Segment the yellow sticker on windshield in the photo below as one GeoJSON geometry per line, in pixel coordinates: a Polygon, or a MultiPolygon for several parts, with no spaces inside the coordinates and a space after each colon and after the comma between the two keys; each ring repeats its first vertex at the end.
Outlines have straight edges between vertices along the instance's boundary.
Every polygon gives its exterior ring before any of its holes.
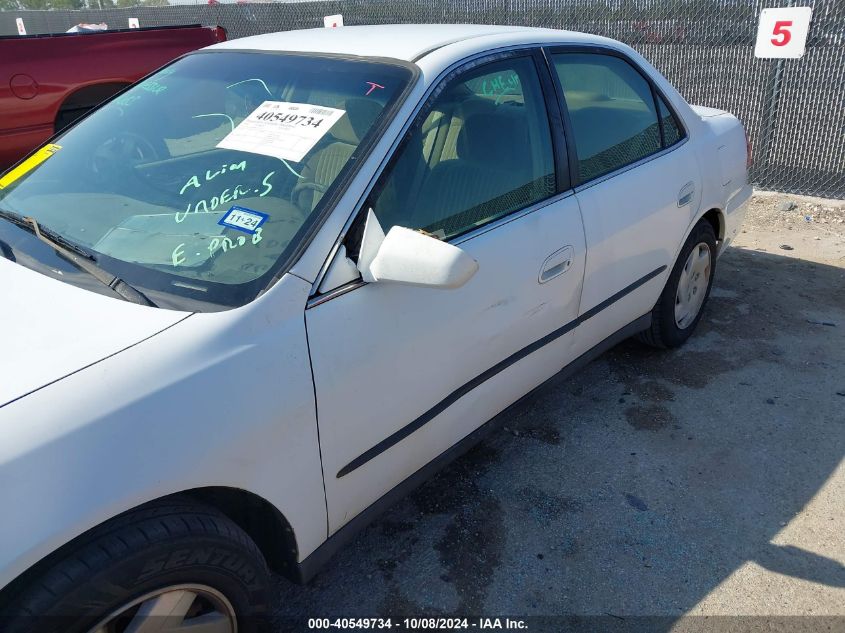
{"type": "Polygon", "coordinates": [[[61,146],[54,144],[48,144],[38,150],[16,167],[0,178],[0,189],[7,187],[45,161],[61,149],[61,146]]]}

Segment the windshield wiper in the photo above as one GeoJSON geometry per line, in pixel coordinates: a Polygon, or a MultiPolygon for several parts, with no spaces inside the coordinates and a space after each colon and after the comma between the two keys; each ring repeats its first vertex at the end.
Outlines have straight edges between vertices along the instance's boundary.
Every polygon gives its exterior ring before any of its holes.
{"type": "MultiPolygon", "coordinates": [[[[56,232],[48,228],[39,225],[40,232],[48,237],[54,242],[75,253],[92,261],[96,261],[95,257],[89,252],[78,245],[68,240],[56,232]]],[[[29,219],[16,213],[0,209],[0,217],[8,221],[37,235],[32,224],[29,219]]]]}
{"type": "Polygon", "coordinates": [[[0,217],[9,221],[31,232],[41,241],[49,245],[65,258],[82,270],[88,273],[96,279],[106,285],[124,299],[137,304],[153,307],[158,307],[141,292],[122,279],[110,273],[97,264],[95,256],[83,248],[66,239],[56,232],[41,226],[33,217],[25,217],[9,211],[0,210],[0,217]]]}

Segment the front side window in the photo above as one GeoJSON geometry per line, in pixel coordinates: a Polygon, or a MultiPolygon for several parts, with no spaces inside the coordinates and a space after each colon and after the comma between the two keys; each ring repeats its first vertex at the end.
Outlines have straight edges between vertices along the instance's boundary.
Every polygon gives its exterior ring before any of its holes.
{"type": "Polygon", "coordinates": [[[553,152],[545,103],[533,59],[526,55],[486,64],[465,72],[450,81],[412,127],[370,198],[369,204],[385,231],[394,225],[423,230],[444,239],[448,239],[553,195],[555,188],[553,152]]]}
{"type": "MultiPolygon", "coordinates": [[[[36,219],[40,224],[91,253],[99,265],[142,290],[159,306],[180,307],[180,298],[225,307],[245,304],[266,287],[287,257],[297,246],[311,219],[318,214],[329,193],[357,159],[358,147],[412,79],[412,71],[404,65],[337,57],[224,51],[189,55],[128,90],[53,141],[49,156],[30,169],[18,170],[0,180],[0,209],[36,219]]],[[[0,221],[0,232],[18,230],[0,221]]],[[[16,234],[19,250],[28,248],[16,234]]]]}
{"type": "Polygon", "coordinates": [[[562,53],[553,55],[553,64],[561,85],[573,130],[580,178],[581,182],[598,177],[641,159],[661,149],[660,128],[650,85],[630,64],[615,56],[584,53],[562,53]]]}

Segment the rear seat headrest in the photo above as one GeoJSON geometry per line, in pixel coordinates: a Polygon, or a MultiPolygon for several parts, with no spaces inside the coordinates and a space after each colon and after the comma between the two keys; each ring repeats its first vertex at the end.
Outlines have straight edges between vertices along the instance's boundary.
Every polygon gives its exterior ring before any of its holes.
{"type": "Polygon", "coordinates": [[[335,107],[345,110],[346,114],[333,125],[330,131],[331,135],[339,141],[355,145],[359,144],[381,112],[382,106],[376,101],[369,99],[353,97],[345,100],[335,107]]]}

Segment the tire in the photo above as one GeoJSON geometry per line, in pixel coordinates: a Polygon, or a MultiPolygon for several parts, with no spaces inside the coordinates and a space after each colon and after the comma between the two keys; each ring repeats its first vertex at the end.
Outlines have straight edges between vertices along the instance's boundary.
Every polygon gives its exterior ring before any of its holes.
{"type": "Polygon", "coordinates": [[[74,541],[28,575],[10,597],[5,596],[0,612],[0,628],[6,633],[121,633],[140,610],[154,613],[169,612],[186,613],[183,624],[197,624],[199,617],[222,619],[228,625],[235,619],[238,633],[254,633],[265,630],[269,583],[266,562],[255,544],[241,528],[215,509],[186,498],[175,497],[146,505],[115,518],[74,541]]]}
{"type": "Polygon", "coordinates": [[[682,345],[692,334],[701,318],[711,291],[716,267],[716,237],[712,226],[705,220],[701,220],[695,226],[682,248],[664,289],[651,314],[651,327],[638,335],[638,340],[653,347],[662,348],[673,348],[682,345]],[[698,280],[687,285],[689,301],[686,317],[679,319],[677,313],[684,313],[684,306],[680,305],[682,293],[678,292],[682,277],[691,280],[685,273],[689,270],[690,262],[698,262],[698,280]],[[700,270],[706,249],[708,261],[707,272],[700,270]],[[690,257],[696,249],[696,258],[690,257]]]}

